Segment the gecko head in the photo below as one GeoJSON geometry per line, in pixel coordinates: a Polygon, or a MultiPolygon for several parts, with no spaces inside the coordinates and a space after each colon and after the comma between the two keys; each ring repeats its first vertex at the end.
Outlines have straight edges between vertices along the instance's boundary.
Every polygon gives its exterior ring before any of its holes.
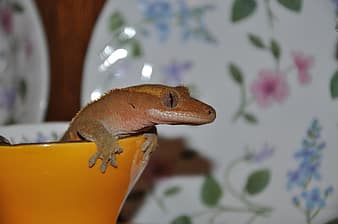
{"type": "Polygon", "coordinates": [[[198,100],[190,96],[188,88],[183,86],[172,87],[168,86],[160,85],[143,85],[136,88],[132,90],[141,93],[148,94],[151,100],[148,102],[147,100],[147,108],[144,108],[144,111],[146,111],[146,115],[153,123],[158,124],[182,124],[199,125],[209,123],[213,121],[216,117],[216,113],[214,109],[209,105],[198,100]]]}

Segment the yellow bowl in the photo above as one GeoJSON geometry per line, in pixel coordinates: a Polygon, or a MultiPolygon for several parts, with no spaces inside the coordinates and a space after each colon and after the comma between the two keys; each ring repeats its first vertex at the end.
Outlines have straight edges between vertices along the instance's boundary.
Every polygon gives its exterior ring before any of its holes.
{"type": "Polygon", "coordinates": [[[118,168],[109,167],[104,175],[99,170],[99,164],[92,168],[88,168],[88,159],[96,150],[95,144],[86,142],[80,143],[29,144],[10,146],[0,146],[0,223],[9,224],[78,224],[111,224],[116,223],[119,211],[127,195],[146,165],[140,148],[144,140],[140,135],[120,140],[120,144],[124,151],[117,156],[118,168]]]}

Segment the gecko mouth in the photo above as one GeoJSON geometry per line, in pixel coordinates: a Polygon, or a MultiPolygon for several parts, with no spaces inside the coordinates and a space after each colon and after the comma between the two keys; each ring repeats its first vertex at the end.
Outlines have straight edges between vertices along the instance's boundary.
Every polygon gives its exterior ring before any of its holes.
{"type": "Polygon", "coordinates": [[[153,109],[149,111],[150,116],[153,118],[155,123],[164,124],[162,123],[169,124],[177,124],[175,123],[183,124],[198,125],[210,123],[215,120],[215,111],[211,109],[204,114],[199,114],[188,112],[167,111],[162,111],[154,109],[153,109]]]}

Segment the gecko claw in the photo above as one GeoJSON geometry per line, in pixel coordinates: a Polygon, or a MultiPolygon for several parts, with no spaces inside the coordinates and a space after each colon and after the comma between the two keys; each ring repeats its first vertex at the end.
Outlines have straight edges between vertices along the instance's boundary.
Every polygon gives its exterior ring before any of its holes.
{"type": "Polygon", "coordinates": [[[123,152],[123,149],[121,147],[117,147],[114,152],[115,154],[119,154],[123,152]]]}

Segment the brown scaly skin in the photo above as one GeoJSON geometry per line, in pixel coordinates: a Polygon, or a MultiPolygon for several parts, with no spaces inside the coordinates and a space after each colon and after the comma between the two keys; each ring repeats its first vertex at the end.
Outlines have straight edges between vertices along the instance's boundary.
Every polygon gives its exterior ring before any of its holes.
{"type": "Polygon", "coordinates": [[[116,167],[115,155],[122,152],[117,140],[121,137],[139,133],[144,133],[146,140],[142,148],[145,153],[145,159],[154,151],[157,145],[157,138],[155,125],[162,124],[168,124],[177,125],[181,124],[192,125],[200,125],[212,122],[216,116],[215,110],[210,106],[198,100],[191,97],[187,88],[182,86],[175,87],[171,87],[163,85],[156,85],[148,84],[112,90],[100,98],[100,99],[89,104],[85,107],[73,118],[68,129],[60,141],[75,141],[86,140],[95,142],[97,147],[97,151],[89,160],[89,166],[93,167],[98,159],[102,159],[101,172],[105,172],[109,164],[116,167]],[[151,132],[143,130],[154,130],[151,132]]]}

